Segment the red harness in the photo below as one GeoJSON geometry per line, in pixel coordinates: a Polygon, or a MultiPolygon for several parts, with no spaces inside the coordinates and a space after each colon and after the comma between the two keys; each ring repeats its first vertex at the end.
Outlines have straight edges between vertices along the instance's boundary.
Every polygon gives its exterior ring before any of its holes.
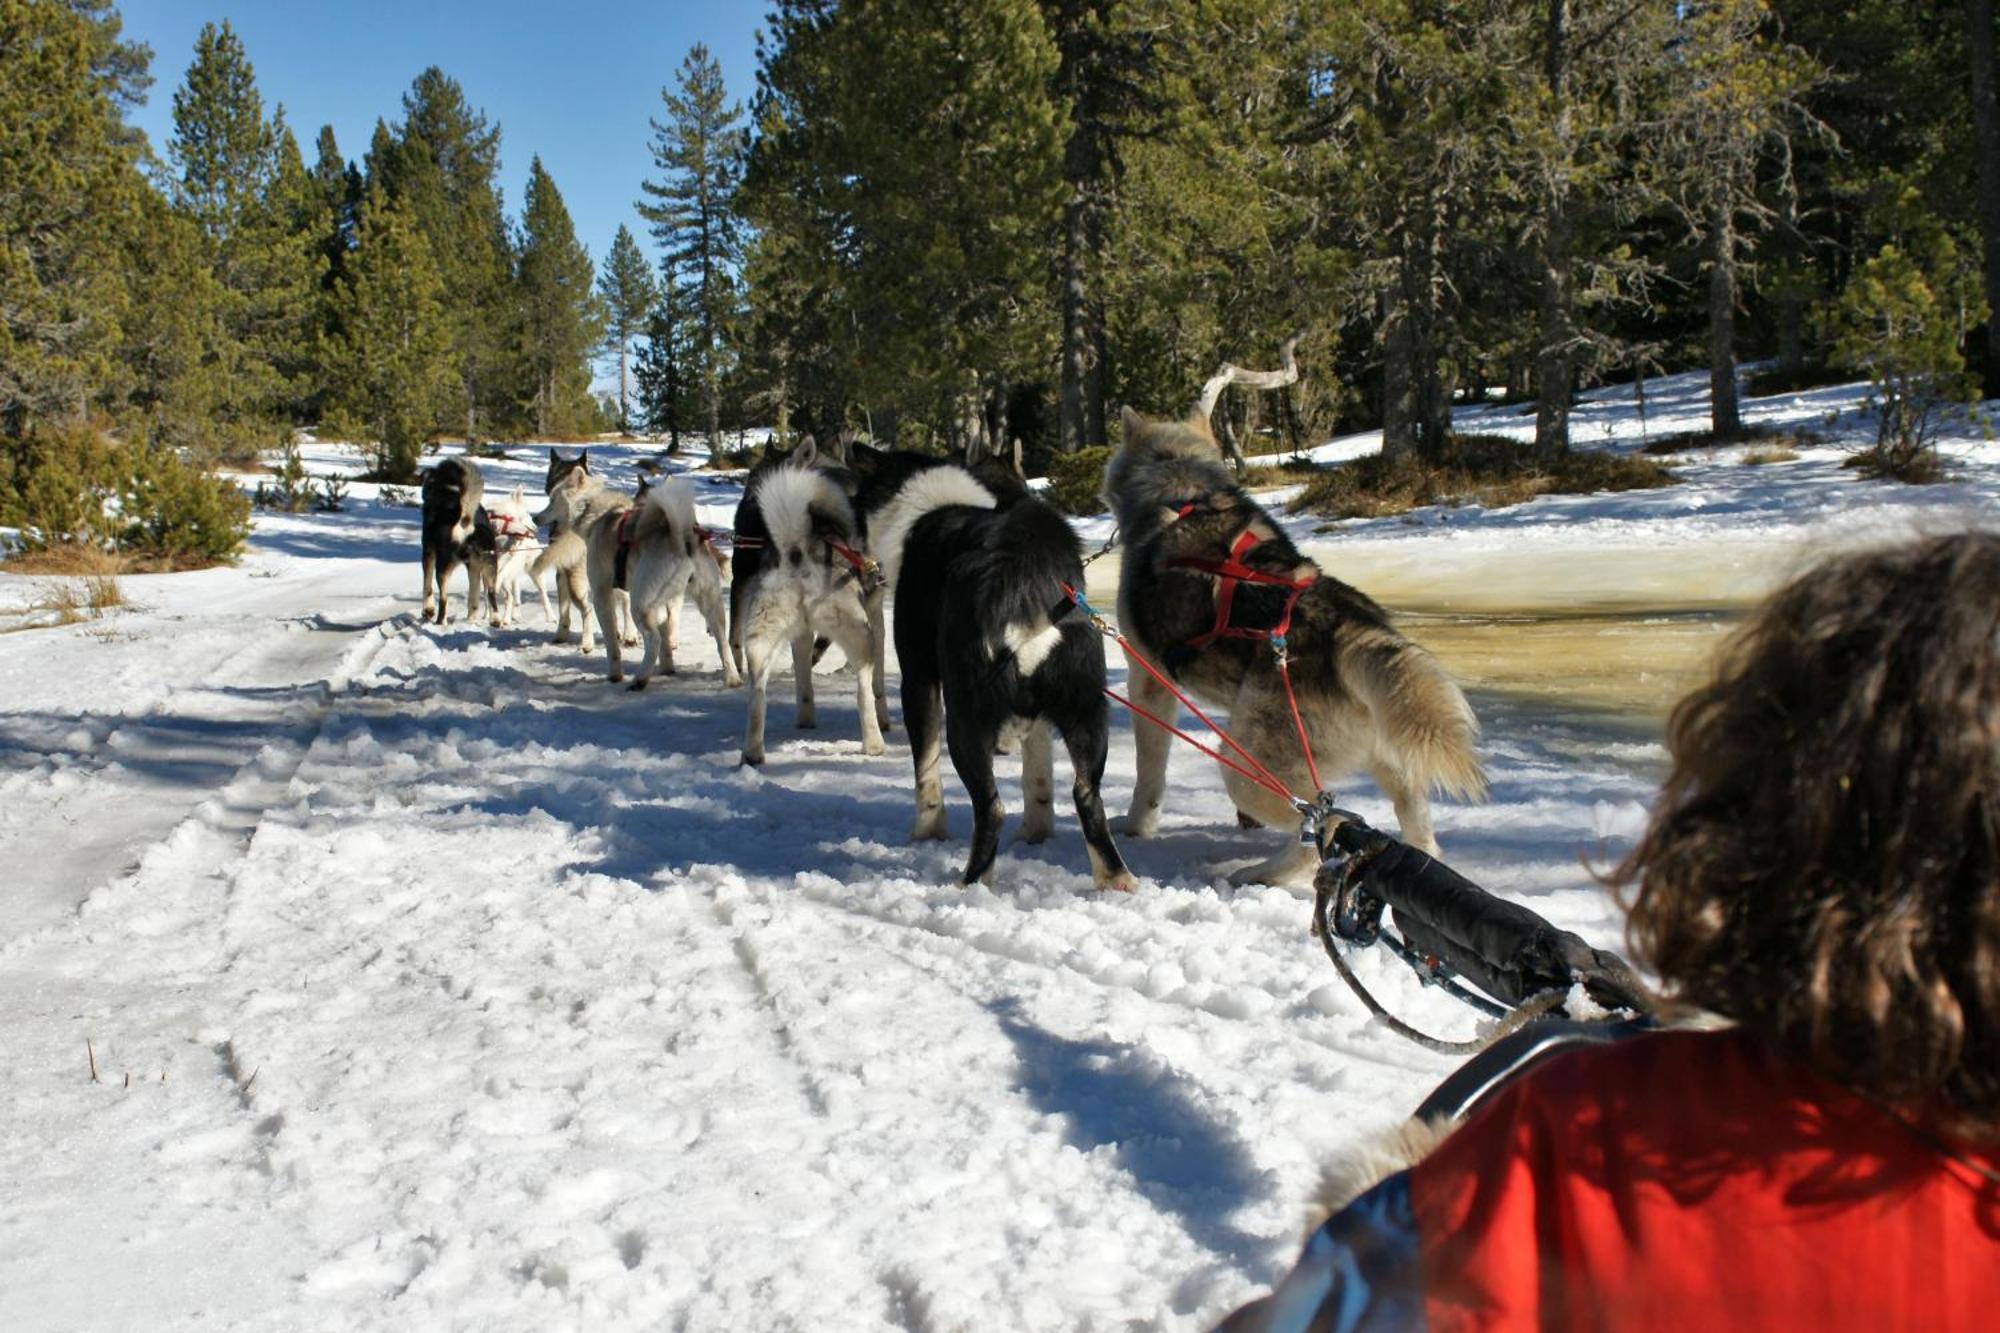
{"type": "Polygon", "coordinates": [[[1191,570],[1213,575],[1218,579],[1215,622],[1211,629],[1186,641],[1188,649],[1202,649],[1222,638],[1268,639],[1282,655],[1295,609],[1304,592],[1319,579],[1315,571],[1298,580],[1248,567],[1242,558],[1263,539],[1247,528],[1235,540],[1226,559],[1219,561],[1191,558],[1169,561],[1169,568],[1191,570]],[[1244,582],[1289,589],[1278,624],[1269,629],[1240,627],[1230,624],[1237,587],[1244,582]]]}

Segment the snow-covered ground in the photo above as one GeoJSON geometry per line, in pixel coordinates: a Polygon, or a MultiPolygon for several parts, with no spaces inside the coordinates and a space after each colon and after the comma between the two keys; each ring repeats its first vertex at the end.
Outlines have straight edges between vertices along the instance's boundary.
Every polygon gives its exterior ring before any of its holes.
{"type": "MultiPolygon", "coordinates": [[[[346,514],[261,517],[252,552],[234,569],[124,581],[134,606],[76,625],[0,635],[0,1047],[11,1053],[0,1120],[0,1329],[177,1328],[1177,1329],[1206,1327],[1290,1265],[1318,1163],[1408,1112],[1450,1065],[1368,1020],[1308,938],[1303,900],[1223,882],[1280,835],[1238,831],[1209,766],[1179,753],[1161,836],[1125,846],[1144,887],[1132,896],[1093,892],[1073,819],[1046,846],[1007,848],[993,890],[956,888],[963,843],[911,845],[908,750],[861,756],[849,676],[829,654],[816,732],[791,730],[788,687],[774,689],[771,762],[737,768],[744,697],[723,688],[712,647],[684,635],[681,676],[634,695],[541,631],[417,624],[416,514],[356,483],[346,514]]],[[[1334,571],[1402,606],[1594,605],[1645,572],[1640,606],[1729,605],[1826,545],[1996,514],[2000,449],[1970,434],[1948,446],[1961,478],[1917,489],[1855,482],[1833,446],[1756,468],[1728,449],[1686,463],[1682,488],[1341,525],[1291,520],[1334,571]]],[[[1438,812],[1447,855],[1469,874],[1603,945],[1619,946],[1618,912],[1590,873],[1630,845],[1661,762],[1654,715],[1494,687],[1476,690],[1493,801],[1438,812]]],[[[1400,1013],[1445,1035],[1472,1035],[1473,1018],[1372,953],[1358,969],[1400,1013]]],[[[1753,420],[1793,420],[1851,438],[1857,389],[1753,402],[1753,420]]],[[[1637,444],[1628,388],[1579,410],[1580,443],[1637,444]]],[[[1652,384],[1651,433],[1702,408],[1697,379],[1652,384]]],[[[541,487],[542,451],[517,450],[514,462],[484,461],[490,486],[541,487]]],[[[741,483],[700,476],[704,517],[726,525],[741,483]]],[[[1134,774],[1121,727],[1105,797],[1122,811],[1134,774]]],[[[30,602],[33,582],[0,577],[0,607],[30,602]]],[[[1364,784],[1344,795],[1368,818],[1393,821],[1364,784]]],[[[599,451],[620,480],[647,450],[599,451]]],[[[970,830],[963,793],[947,781],[954,834],[970,830]]]]}

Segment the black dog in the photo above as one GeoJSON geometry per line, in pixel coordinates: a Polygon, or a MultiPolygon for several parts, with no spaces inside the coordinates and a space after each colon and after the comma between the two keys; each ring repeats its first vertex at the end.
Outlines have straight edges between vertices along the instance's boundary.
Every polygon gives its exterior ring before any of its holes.
{"type": "Polygon", "coordinates": [[[490,519],[482,505],[484,480],[478,468],[466,458],[447,458],[424,473],[422,491],[423,618],[442,624],[448,620],[447,580],[460,563],[468,568],[468,616],[472,615],[483,591],[490,609],[493,601],[497,546],[490,519]]]}
{"type": "Polygon", "coordinates": [[[963,882],[990,879],[1004,814],[994,778],[993,757],[1011,731],[1022,731],[1025,842],[1041,842],[1053,828],[1053,777],[1049,726],[1060,732],[1074,772],[1073,797],[1097,884],[1127,890],[1134,885],[1110,833],[1099,790],[1107,758],[1109,725],[1103,638],[1071,603],[1066,588],[1081,589],[1084,577],[1079,543],[1063,515],[1027,493],[1012,474],[998,468],[974,471],[936,457],[857,451],[854,457],[870,553],[881,565],[894,593],[894,636],[902,674],[903,707],[915,764],[918,839],[946,836],[939,776],[940,732],[975,809],[975,830],[963,882]]]}
{"type": "MultiPolygon", "coordinates": [[[[793,464],[825,470],[846,490],[852,490],[851,480],[843,470],[822,460],[810,436],[788,453],[771,448],[746,477],[743,495],[733,517],[733,546],[730,569],[729,602],[729,645],[739,673],[746,670],[741,626],[750,590],[763,566],[770,533],[757,498],[760,481],[782,466],[793,464]]],[[[793,662],[795,672],[808,672],[824,653],[830,642],[820,637],[814,641],[810,663],[793,662]]],[[[801,726],[813,726],[810,710],[801,726]]]]}

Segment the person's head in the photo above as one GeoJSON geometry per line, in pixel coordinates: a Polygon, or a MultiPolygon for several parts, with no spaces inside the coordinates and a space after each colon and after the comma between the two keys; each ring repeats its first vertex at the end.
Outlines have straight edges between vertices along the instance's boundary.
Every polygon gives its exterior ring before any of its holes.
{"type": "Polygon", "coordinates": [[[1672,768],[1648,831],[1615,876],[1632,893],[1630,935],[1672,994],[1737,1020],[1850,1089],[1978,1133],[2000,1133],[2000,671],[2000,536],[1969,533],[1829,560],[1772,595],[1729,647],[1713,681],[1679,703],[1668,727],[1672,768]]]}

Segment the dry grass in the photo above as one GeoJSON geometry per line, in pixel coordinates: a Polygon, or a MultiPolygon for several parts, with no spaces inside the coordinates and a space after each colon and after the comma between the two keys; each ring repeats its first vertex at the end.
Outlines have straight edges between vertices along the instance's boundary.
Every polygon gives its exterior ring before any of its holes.
{"type": "Polygon", "coordinates": [[[125,572],[126,564],[118,554],[87,544],[64,544],[41,550],[14,554],[0,565],[6,572],[27,575],[66,577],[107,576],[125,572]]]}
{"type": "Polygon", "coordinates": [[[1311,512],[1337,518],[1391,516],[1426,506],[1475,504],[1488,508],[1503,508],[1549,494],[1580,494],[1654,488],[1674,484],[1678,479],[1654,460],[1630,455],[1572,451],[1553,460],[1538,460],[1529,444],[1498,436],[1454,435],[1445,460],[1435,463],[1407,459],[1390,462],[1377,453],[1318,472],[1291,506],[1292,512],[1311,512]]]}
{"type": "Polygon", "coordinates": [[[1800,456],[1796,451],[1788,447],[1779,446],[1753,449],[1745,454],[1740,461],[1744,466],[1759,466],[1794,461],[1800,456]]]}
{"type": "Polygon", "coordinates": [[[1920,449],[1904,453],[1872,447],[1853,454],[1843,462],[1843,467],[1857,471],[1861,476],[1873,480],[1890,480],[1911,484],[1933,484],[1949,480],[1952,472],[1934,449],[1920,449]]]}
{"type": "Polygon", "coordinates": [[[1641,452],[1652,456],[1673,455],[1703,450],[1754,444],[1773,450],[1792,450],[1819,445],[1823,442],[1818,435],[1808,429],[1752,426],[1733,438],[1718,437],[1711,431],[1688,432],[1660,437],[1645,444],[1641,452]]]}
{"type": "Polygon", "coordinates": [[[51,579],[39,583],[35,600],[6,612],[9,620],[0,623],[0,632],[12,632],[78,623],[99,618],[108,610],[126,605],[126,599],[116,577],[109,574],[92,574],[79,579],[51,579]]]}

